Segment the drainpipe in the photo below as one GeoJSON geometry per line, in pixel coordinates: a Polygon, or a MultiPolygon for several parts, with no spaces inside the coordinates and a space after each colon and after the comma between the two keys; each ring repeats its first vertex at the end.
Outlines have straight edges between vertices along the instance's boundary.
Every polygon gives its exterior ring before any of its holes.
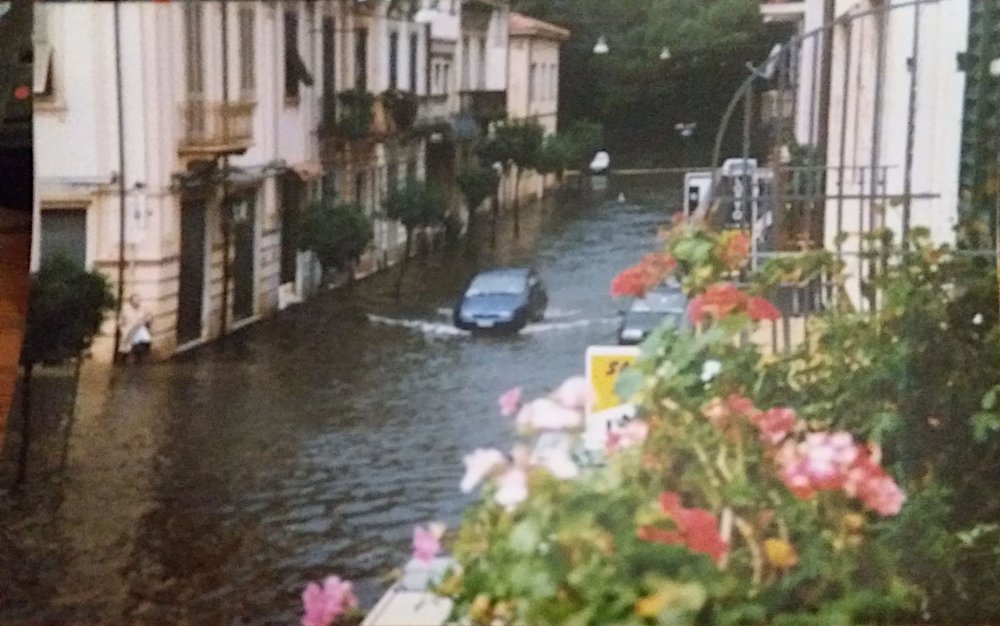
{"type": "MultiPolygon", "coordinates": [[[[222,229],[223,247],[222,274],[222,286],[220,320],[220,337],[225,335],[227,331],[229,300],[230,262],[230,239],[231,221],[227,180],[229,165],[229,155],[225,153],[222,157],[221,202],[220,213],[222,229]]],[[[222,107],[221,111],[224,134],[228,135],[229,130],[228,126],[229,122],[227,107],[229,91],[228,44],[228,27],[227,0],[221,0],[222,66],[222,107]]]]}
{"type": "Polygon", "coordinates": [[[114,350],[113,359],[117,358],[121,344],[121,334],[117,328],[117,324],[122,312],[124,292],[125,256],[126,199],[125,154],[122,65],[120,23],[120,3],[116,2],[113,7],[114,42],[116,73],[116,86],[118,141],[118,161],[119,229],[116,316],[116,329],[114,337],[114,350]]]}

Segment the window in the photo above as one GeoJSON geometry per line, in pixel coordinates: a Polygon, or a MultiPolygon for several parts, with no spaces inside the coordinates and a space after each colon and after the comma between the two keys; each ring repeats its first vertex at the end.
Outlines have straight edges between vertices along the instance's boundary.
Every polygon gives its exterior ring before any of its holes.
{"type": "Polygon", "coordinates": [[[355,88],[359,90],[367,91],[368,85],[368,31],[364,28],[357,28],[355,34],[355,88]]]}
{"type": "Polygon", "coordinates": [[[359,170],[355,175],[354,202],[359,205],[366,208],[363,202],[364,198],[364,189],[366,182],[365,172],[359,170]]]}
{"type": "Polygon", "coordinates": [[[450,90],[450,74],[451,64],[447,62],[443,64],[443,86],[442,93],[447,94],[450,90]]]}
{"type": "Polygon", "coordinates": [[[40,3],[34,5],[34,20],[32,38],[32,46],[25,49],[21,62],[27,65],[33,64],[33,93],[40,99],[51,99],[54,93],[53,84],[53,59],[52,48],[49,42],[47,24],[47,8],[40,3]]]}
{"type": "Polygon", "coordinates": [[[442,85],[442,77],[443,71],[442,64],[436,61],[433,65],[433,74],[432,95],[436,95],[443,92],[442,85]]]}
{"type": "Polygon", "coordinates": [[[388,166],[387,173],[387,193],[391,195],[394,191],[400,187],[399,178],[399,166],[397,163],[393,163],[388,166]]]}
{"type": "Polygon", "coordinates": [[[389,80],[389,89],[397,89],[398,85],[398,66],[399,56],[398,52],[399,44],[399,35],[396,31],[389,34],[388,66],[389,80]]]}
{"type": "Polygon", "coordinates": [[[478,87],[481,91],[486,89],[486,40],[484,36],[479,41],[478,68],[477,74],[478,78],[478,87]]]}
{"type": "Polygon", "coordinates": [[[248,101],[255,101],[255,32],[254,23],[255,19],[254,6],[240,6],[239,15],[240,65],[240,86],[242,98],[248,101]]]}
{"type": "Polygon", "coordinates": [[[296,11],[285,11],[284,17],[285,37],[285,98],[290,99],[299,99],[299,92],[298,57],[298,16],[296,11]]]}
{"type": "Polygon", "coordinates": [[[557,64],[552,64],[551,69],[552,73],[551,86],[551,97],[554,102],[558,99],[558,68],[557,64]]]}
{"type": "Polygon", "coordinates": [[[87,212],[84,207],[68,209],[44,209],[41,214],[40,264],[44,264],[56,256],[63,256],[82,269],[86,269],[86,220],[87,212]]]}
{"type": "Polygon", "coordinates": [[[537,64],[533,62],[530,66],[528,80],[528,102],[531,103],[535,101],[535,90],[537,78],[537,64]]]}
{"type": "Polygon", "coordinates": [[[333,95],[336,91],[336,42],[335,23],[333,17],[323,17],[322,22],[322,59],[323,69],[322,88],[325,96],[333,95]]]}
{"type": "Polygon", "coordinates": [[[462,38],[462,46],[461,59],[462,65],[461,72],[461,88],[463,91],[470,89],[470,72],[471,68],[470,55],[470,40],[468,36],[462,38]]]}
{"type": "Polygon", "coordinates": [[[410,35],[409,50],[409,88],[415,94],[418,90],[417,70],[418,62],[418,36],[415,32],[410,35]]]}
{"type": "Polygon", "coordinates": [[[202,20],[201,3],[187,2],[184,5],[184,20],[186,63],[186,83],[188,95],[193,98],[200,98],[204,91],[204,76],[202,64],[203,51],[202,20]]]}

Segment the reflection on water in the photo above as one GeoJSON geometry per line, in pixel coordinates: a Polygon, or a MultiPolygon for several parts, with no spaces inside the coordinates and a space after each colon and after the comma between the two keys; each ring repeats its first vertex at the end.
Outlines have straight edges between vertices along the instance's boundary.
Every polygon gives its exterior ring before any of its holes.
{"type": "MultiPolygon", "coordinates": [[[[495,251],[486,235],[478,252],[460,251],[414,260],[406,274],[401,299],[394,296],[395,271],[319,297],[219,342],[166,363],[119,371],[111,382],[98,367],[83,368],[80,394],[71,398],[72,373],[50,372],[39,381],[38,394],[45,394],[27,495],[0,503],[0,623],[96,621],[107,623],[275,624],[296,622],[303,582],[333,573],[356,580],[363,604],[370,606],[384,586],[380,578],[407,558],[413,525],[440,518],[454,526],[469,500],[458,491],[463,453],[477,446],[508,446],[514,437],[511,425],[497,414],[496,397],[511,386],[522,385],[530,398],[584,369],[583,354],[589,344],[614,342],[618,305],[607,293],[615,271],[636,261],[654,245],[656,229],[680,201],[673,179],[611,180],[606,195],[570,195],[523,213],[521,238],[513,240],[510,224],[502,221],[495,251]],[[471,336],[450,326],[449,315],[455,300],[476,270],[499,264],[531,264],[547,284],[551,306],[545,320],[511,336],[471,336]],[[615,196],[624,189],[629,202],[619,205],[615,196]]],[[[4,481],[10,476],[9,464],[0,468],[4,481]]]]}

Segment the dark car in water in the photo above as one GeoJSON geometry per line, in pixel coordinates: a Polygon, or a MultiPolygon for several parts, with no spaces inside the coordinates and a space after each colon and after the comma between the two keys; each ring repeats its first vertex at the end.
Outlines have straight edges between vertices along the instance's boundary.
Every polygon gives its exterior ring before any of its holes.
{"type": "Polygon", "coordinates": [[[664,324],[669,324],[680,330],[687,330],[691,328],[687,312],[688,299],[678,283],[671,281],[647,293],[644,298],[638,298],[632,302],[630,307],[622,313],[622,319],[618,333],[619,345],[632,345],[641,343],[654,330],[664,324]]]}
{"type": "Polygon", "coordinates": [[[499,268],[478,273],[470,282],[454,309],[454,324],[460,329],[472,331],[490,331],[495,330],[518,331],[531,322],[543,320],[548,301],[544,285],[535,271],[528,268],[499,268]]]}

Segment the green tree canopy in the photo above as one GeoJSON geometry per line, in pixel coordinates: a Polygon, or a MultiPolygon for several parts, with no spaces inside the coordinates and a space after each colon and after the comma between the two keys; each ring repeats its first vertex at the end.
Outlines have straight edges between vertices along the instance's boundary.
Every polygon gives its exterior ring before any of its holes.
{"type": "Polygon", "coordinates": [[[360,205],[353,203],[337,203],[333,199],[325,197],[310,204],[303,213],[300,244],[300,248],[312,251],[317,257],[324,268],[344,268],[351,262],[356,261],[367,248],[373,239],[374,232],[371,220],[360,205]]]}
{"type": "Polygon", "coordinates": [[[421,181],[410,180],[401,188],[392,191],[384,201],[383,206],[386,216],[392,219],[397,220],[409,231],[422,227],[434,226],[441,223],[444,218],[447,203],[444,194],[436,188],[432,187],[421,181]]]}
{"type": "Polygon", "coordinates": [[[473,211],[496,192],[500,181],[498,173],[494,168],[477,163],[460,172],[457,178],[457,184],[467,203],[470,211],[473,211]]]}
{"type": "Polygon", "coordinates": [[[20,360],[22,366],[29,368],[37,364],[54,364],[77,356],[87,347],[98,332],[106,314],[116,305],[106,276],[97,272],[88,272],[63,256],[57,256],[45,263],[35,275],[31,285],[23,345],[20,360]]]}
{"type": "Polygon", "coordinates": [[[570,164],[572,147],[568,141],[562,136],[554,135],[547,138],[542,145],[539,153],[536,165],[537,171],[543,174],[556,174],[561,176],[570,164]]]}

